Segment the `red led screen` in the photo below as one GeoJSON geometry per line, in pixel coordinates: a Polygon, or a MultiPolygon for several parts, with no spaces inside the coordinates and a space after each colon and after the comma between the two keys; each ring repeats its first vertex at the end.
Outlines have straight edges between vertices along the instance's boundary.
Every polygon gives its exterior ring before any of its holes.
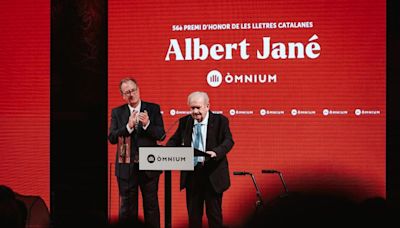
{"type": "Polygon", "coordinates": [[[18,193],[24,195],[40,196],[50,208],[50,176],[49,172],[50,162],[50,40],[50,1],[41,1],[27,1],[1,1],[0,6],[0,115],[1,120],[0,129],[0,184],[8,186],[18,193]]]}
{"type": "MultiPolygon", "coordinates": [[[[188,113],[187,96],[190,92],[199,90],[209,93],[212,111],[222,113],[229,118],[235,145],[228,155],[230,171],[248,171],[255,175],[266,202],[276,198],[283,190],[279,177],[275,175],[260,174],[262,169],[275,169],[282,172],[290,191],[315,191],[346,194],[357,201],[376,196],[385,197],[385,189],[386,51],[386,5],[385,1],[206,1],[160,1],[156,3],[123,0],[108,2],[109,116],[112,108],[124,103],[118,91],[119,80],[126,76],[133,76],[138,80],[142,99],[160,104],[166,129],[177,119],[188,113]]],[[[249,177],[231,175],[232,186],[224,193],[223,204],[224,223],[228,225],[241,224],[253,211],[256,198],[255,189],[249,177]]],[[[179,192],[179,172],[173,171],[172,176],[172,227],[187,226],[187,217],[184,191],[179,192]]],[[[118,212],[118,191],[115,178],[111,172],[110,205],[111,217],[116,219],[118,212]]],[[[115,157],[115,146],[109,144],[109,162],[113,164],[115,157]]],[[[163,178],[161,178],[159,192],[161,208],[164,204],[163,178]]],[[[172,134],[174,129],[167,136],[167,140],[172,134]]]]}

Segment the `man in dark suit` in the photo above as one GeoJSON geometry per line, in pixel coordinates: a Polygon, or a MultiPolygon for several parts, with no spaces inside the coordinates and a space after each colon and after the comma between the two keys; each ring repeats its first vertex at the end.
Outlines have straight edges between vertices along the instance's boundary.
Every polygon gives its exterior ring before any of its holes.
{"type": "Polygon", "coordinates": [[[124,222],[133,222],[137,220],[138,214],[138,187],[140,187],[143,199],[144,218],[147,227],[160,227],[160,216],[158,196],[158,187],[160,171],[139,171],[138,156],[138,147],[157,146],[157,140],[161,139],[165,133],[163,121],[160,111],[160,106],[156,104],[143,101],[141,101],[139,88],[135,79],[129,78],[121,79],[120,86],[120,92],[123,99],[128,103],[112,109],[109,136],[109,140],[111,144],[117,144],[117,155],[115,167],[115,174],[117,177],[119,192],[121,198],[120,219],[124,222]]]}
{"type": "Polygon", "coordinates": [[[227,190],[230,186],[230,181],[227,154],[232,148],[234,144],[229,126],[229,121],[225,116],[218,114],[213,114],[210,110],[209,98],[206,92],[193,92],[188,97],[188,104],[190,108],[191,114],[183,117],[179,120],[179,124],[178,128],[172,137],[168,141],[167,146],[191,146],[205,153],[194,157],[194,171],[182,171],[181,175],[180,190],[186,188],[186,200],[190,227],[202,227],[202,220],[204,204],[205,203],[209,227],[223,227],[222,212],[222,200],[223,192],[227,190]]]}

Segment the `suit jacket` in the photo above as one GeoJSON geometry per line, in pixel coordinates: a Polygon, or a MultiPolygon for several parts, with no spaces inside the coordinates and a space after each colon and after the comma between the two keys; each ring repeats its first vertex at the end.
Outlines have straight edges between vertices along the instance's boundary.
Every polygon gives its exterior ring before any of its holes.
{"type": "MultiPolygon", "coordinates": [[[[209,110],[209,117],[207,129],[206,148],[207,151],[214,151],[218,156],[214,159],[207,160],[205,167],[209,176],[210,182],[214,190],[218,193],[222,193],[230,187],[230,180],[228,162],[226,154],[230,151],[234,144],[231,132],[229,126],[229,121],[225,116],[218,114],[214,114],[209,110]]],[[[190,147],[191,145],[194,120],[190,115],[182,117],[179,121],[179,126],[174,134],[167,143],[167,146],[185,146],[190,147]]],[[[187,180],[188,176],[193,174],[193,171],[181,171],[180,188],[181,190],[187,186],[187,180]]]]}
{"type": "MultiPolygon", "coordinates": [[[[108,138],[111,144],[118,144],[118,137],[122,136],[126,137],[131,135],[131,163],[127,164],[122,164],[118,163],[118,154],[116,154],[115,175],[120,178],[127,179],[133,174],[133,155],[137,152],[139,147],[152,147],[157,146],[157,142],[165,133],[163,121],[160,111],[160,106],[157,104],[141,101],[141,112],[147,111],[149,116],[150,124],[145,131],[141,125],[130,134],[126,128],[130,114],[128,104],[122,105],[113,109],[111,115],[111,120],[108,138]]],[[[146,175],[150,177],[156,176],[161,174],[161,171],[146,171],[146,175]]]]}

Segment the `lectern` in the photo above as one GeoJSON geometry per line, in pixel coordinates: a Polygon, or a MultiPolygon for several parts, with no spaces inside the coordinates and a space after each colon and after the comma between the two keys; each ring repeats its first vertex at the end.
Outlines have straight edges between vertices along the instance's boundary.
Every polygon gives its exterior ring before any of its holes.
{"type": "Polygon", "coordinates": [[[195,150],[191,147],[139,147],[139,170],[155,170],[164,171],[165,181],[164,189],[165,193],[165,228],[170,228],[171,226],[171,170],[179,170],[194,171],[194,154],[198,155],[199,151],[195,150]]]}

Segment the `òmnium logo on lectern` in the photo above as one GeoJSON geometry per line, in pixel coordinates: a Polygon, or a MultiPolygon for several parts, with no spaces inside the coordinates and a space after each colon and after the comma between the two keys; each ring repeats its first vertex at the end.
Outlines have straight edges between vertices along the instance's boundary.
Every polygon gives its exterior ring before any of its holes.
{"type": "Polygon", "coordinates": [[[194,155],[194,151],[192,147],[139,147],[139,170],[194,170],[194,164],[193,159],[194,155]]]}
{"type": "Polygon", "coordinates": [[[155,156],[153,154],[149,154],[151,155],[148,155],[147,160],[149,163],[154,163],[155,161],[155,156]]]}

